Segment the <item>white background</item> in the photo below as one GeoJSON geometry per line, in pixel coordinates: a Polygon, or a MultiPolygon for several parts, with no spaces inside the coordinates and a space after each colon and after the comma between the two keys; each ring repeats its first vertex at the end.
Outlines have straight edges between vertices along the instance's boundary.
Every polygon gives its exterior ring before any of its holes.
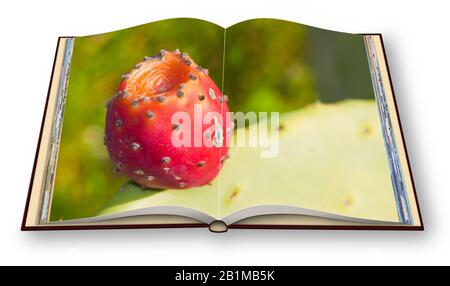
{"type": "Polygon", "coordinates": [[[3,1],[0,7],[0,170],[0,264],[258,264],[449,264],[450,260],[450,155],[450,91],[450,61],[449,8],[445,1],[392,1],[374,0],[372,5],[367,1],[254,1],[169,1],[98,1],[42,1],[3,1]],[[83,35],[111,31],[160,19],[185,16],[201,18],[226,26],[242,20],[259,17],[281,18],[328,29],[356,33],[379,32],[383,33],[412,166],[426,228],[425,232],[306,231],[270,231],[236,230],[223,234],[214,234],[205,229],[38,232],[23,233],[19,230],[31,172],[57,37],[63,35],[83,35]]]}

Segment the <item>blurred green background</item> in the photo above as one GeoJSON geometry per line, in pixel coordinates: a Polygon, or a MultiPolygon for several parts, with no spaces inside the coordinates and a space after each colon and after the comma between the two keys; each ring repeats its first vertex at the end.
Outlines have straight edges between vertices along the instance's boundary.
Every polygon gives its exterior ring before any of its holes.
{"type": "Polygon", "coordinates": [[[275,111],[284,112],[300,108],[315,101],[330,102],[351,98],[374,98],[362,36],[327,31],[281,20],[261,19],[246,21],[226,29],[225,75],[222,75],[223,67],[224,29],[214,24],[201,20],[180,18],[161,21],[110,33],[76,38],[74,47],[68,93],[52,204],[51,221],[94,216],[128,179],[115,173],[103,142],[106,103],[116,90],[122,74],[127,72],[144,57],[156,54],[160,49],[173,50],[177,48],[184,52],[188,52],[195,62],[209,69],[209,73],[220,89],[224,78],[223,92],[228,95],[231,111],[275,111]]]}
{"type": "Polygon", "coordinates": [[[322,102],[333,102],[339,100],[353,98],[374,98],[370,74],[366,54],[363,36],[336,32],[315,28],[287,21],[268,19],[257,19],[243,22],[229,28],[226,32],[226,56],[224,88],[224,93],[230,96],[230,107],[232,111],[276,111],[283,112],[293,110],[318,100],[322,102]]]}

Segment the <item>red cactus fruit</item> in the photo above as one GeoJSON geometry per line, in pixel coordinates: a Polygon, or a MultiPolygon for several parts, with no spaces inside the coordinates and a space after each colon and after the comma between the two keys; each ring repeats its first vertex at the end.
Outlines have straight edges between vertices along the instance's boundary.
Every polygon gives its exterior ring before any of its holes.
{"type": "Polygon", "coordinates": [[[155,57],[147,57],[135,66],[132,71],[124,75],[115,95],[107,105],[105,142],[110,156],[116,165],[115,169],[143,186],[151,188],[168,188],[183,189],[206,184],[217,176],[228,154],[228,143],[230,139],[231,121],[227,104],[227,98],[223,95],[209,76],[208,71],[195,64],[187,54],[178,51],[170,52],[163,50],[155,57]],[[174,123],[173,116],[177,111],[189,115],[190,120],[182,120],[174,123]],[[172,138],[179,135],[187,145],[174,146],[172,138]],[[201,118],[196,120],[194,116],[199,109],[201,108],[201,118]],[[212,117],[206,118],[207,112],[215,112],[212,117]]]}

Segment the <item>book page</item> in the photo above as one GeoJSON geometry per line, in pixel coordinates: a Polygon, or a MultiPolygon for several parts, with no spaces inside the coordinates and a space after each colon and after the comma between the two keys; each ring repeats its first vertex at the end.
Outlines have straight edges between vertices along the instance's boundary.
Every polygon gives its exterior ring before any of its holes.
{"type": "MultiPolygon", "coordinates": [[[[209,108],[209,90],[219,94],[222,86],[224,31],[222,27],[203,20],[181,18],[165,20],[109,33],[75,38],[72,54],[68,87],[66,100],[49,216],[49,222],[73,220],[119,213],[154,206],[172,206],[192,209],[212,217],[218,214],[218,184],[207,184],[218,176],[220,164],[220,147],[214,154],[203,148],[200,153],[190,147],[175,149],[171,143],[171,133],[177,129],[170,119],[176,111],[185,110],[190,116],[195,103],[209,108]]],[[[194,126],[194,121],[190,124],[185,123],[183,127],[194,126]]]]}
{"type": "Polygon", "coordinates": [[[399,222],[385,146],[363,36],[328,31],[281,20],[257,19],[236,24],[226,29],[224,92],[228,96],[230,109],[235,113],[241,112],[233,138],[234,145],[220,175],[220,217],[224,218],[245,209],[267,205],[296,207],[331,214],[362,219],[392,222],[399,222]]]}

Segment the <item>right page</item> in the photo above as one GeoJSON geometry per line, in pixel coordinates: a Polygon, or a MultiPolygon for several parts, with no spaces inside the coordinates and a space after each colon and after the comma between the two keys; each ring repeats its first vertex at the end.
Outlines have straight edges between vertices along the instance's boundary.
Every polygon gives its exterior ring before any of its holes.
{"type": "Polygon", "coordinates": [[[370,71],[366,48],[363,36],[324,30],[286,21],[270,19],[257,19],[239,23],[227,28],[224,61],[224,92],[228,97],[228,103],[235,119],[234,139],[229,158],[220,174],[220,217],[223,218],[241,210],[257,206],[272,205],[292,206],[349,217],[389,222],[403,222],[398,214],[382,127],[370,71]]]}

